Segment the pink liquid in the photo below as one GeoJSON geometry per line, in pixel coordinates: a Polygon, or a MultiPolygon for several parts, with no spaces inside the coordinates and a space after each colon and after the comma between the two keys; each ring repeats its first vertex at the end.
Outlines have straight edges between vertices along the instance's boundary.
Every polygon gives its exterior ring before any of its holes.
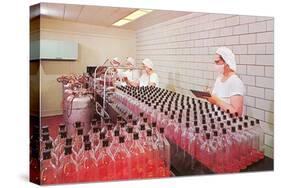
{"type": "Polygon", "coordinates": [[[76,164],[72,163],[73,162],[69,162],[65,164],[62,170],[61,176],[60,178],[60,182],[63,183],[72,183],[77,182],[77,176],[78,170],[76,164]]]}
{"type": "Polygon", "coordinates": [[[107,156],[105,156],[102,160],[98,161],[98,179],[102,181],[113,180],[114,178],[114,162],[111,157],[107,156]]]}
{"type": "Polygon", "coordinates": [[[144,168],[144,154],[139,151],[135,150],[136,151],[131,152],[132,156],[132,170],[131,168],[132,178],[134,179],[139,178],[143,178],[144,176],[145,169],[144,168]]]}
{"type": "Polygon", "coordinates": [[[97,167],[94,160],[92,159],[86,159],[80,164],[79,169],[78,175],[79,181],[83,182],[96,181],[97,181],[97,167]]]}
{"type": "Polygon", "coordinates": [[[144,177],[150,178],[155,177],[156,173],[156,169],[155,162],[153,158],[154,154],[153,151],[145,151],[144,158],[145,170],[144,177]]]}
{"type": "Polygon", "coordinates": [[[52,169],[43,169],[41,173],[41,184],[45,184],[43,185],[50,184],[56,184],[57,182],[57,180],[56,171],[52,169]]]}
{"type": "Polygon", "coordinates": [[[156,163],[158,164],[156,168],[156,172],[155,176],[158,177],[169,177],[170,175],[170,170],[167,166],[166,168],[164,161],[158,160],[156,163]]]}
{"type": "Polygon", "coordinates": [[[130,160],[125,153],[119,152],[117,154],[116,152],[115,158],[116,162],[115,160],[116,174],[116,179],[129,179],[130,177],[129,173],[130,169],[129,170],[130,166],[128,160],[130,160]]]}
{"type": "Polygon", "coordinates": [[[177,128],[174,133],[174,139],[175,143],[179,146],[181,145],[181,141],[182,129],[181,128],[177,128]]]}

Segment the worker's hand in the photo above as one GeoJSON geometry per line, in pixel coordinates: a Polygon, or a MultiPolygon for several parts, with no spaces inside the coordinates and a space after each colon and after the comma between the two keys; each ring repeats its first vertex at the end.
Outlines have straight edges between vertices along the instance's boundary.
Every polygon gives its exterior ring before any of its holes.
{"type": "Polygon", "coordinates": [[[211,88],[208,86],[207,85],[204,89],[205,92],[207,92],[211,93],[211,88]]]}
{"type": "Polygon", "coordinates": [[[122,80],[124,82],[128,84],[129,81],[127,77],[123,77],[122,80]]]}
{"type": "Polygon", "coordinates": [[[217,104],[220,99],[215,95],[211,95],[211,97],[203,97],[210,102],[212,104],[217,104]]]}

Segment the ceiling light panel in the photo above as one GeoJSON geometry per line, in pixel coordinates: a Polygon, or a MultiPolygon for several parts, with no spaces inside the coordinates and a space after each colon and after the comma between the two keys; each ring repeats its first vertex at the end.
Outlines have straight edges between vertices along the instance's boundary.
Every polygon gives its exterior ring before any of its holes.
{"type": "Polygon", "coordinates": [[[118,21],[113,24],[113,26],[118,26],[119,27],[124,25],[130,22],[130,20],[122,19],[118,21]]]}

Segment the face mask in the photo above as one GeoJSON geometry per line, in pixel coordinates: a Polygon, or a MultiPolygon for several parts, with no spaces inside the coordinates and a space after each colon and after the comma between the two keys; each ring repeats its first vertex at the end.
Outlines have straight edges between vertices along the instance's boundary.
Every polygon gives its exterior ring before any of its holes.
{"type": "Polygon", "coordinates": [[[216,71],[222,74],[223,72],[224,74],[224,64],[220,65],[215,64],[214,67],[216,71]]]}

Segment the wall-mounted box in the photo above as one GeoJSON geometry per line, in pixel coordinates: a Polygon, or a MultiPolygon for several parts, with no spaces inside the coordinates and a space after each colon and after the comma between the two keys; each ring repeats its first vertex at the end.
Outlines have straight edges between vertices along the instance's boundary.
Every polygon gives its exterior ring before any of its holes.
{"type": "Polygon", "coordinates": [[[78,56],[78,43],[70,41],[47,40],[42,40],[38,41],[32,41],[30,47],[30,59],[33,60],[70,60],[72,61],[77,60],[78,56]]]}

